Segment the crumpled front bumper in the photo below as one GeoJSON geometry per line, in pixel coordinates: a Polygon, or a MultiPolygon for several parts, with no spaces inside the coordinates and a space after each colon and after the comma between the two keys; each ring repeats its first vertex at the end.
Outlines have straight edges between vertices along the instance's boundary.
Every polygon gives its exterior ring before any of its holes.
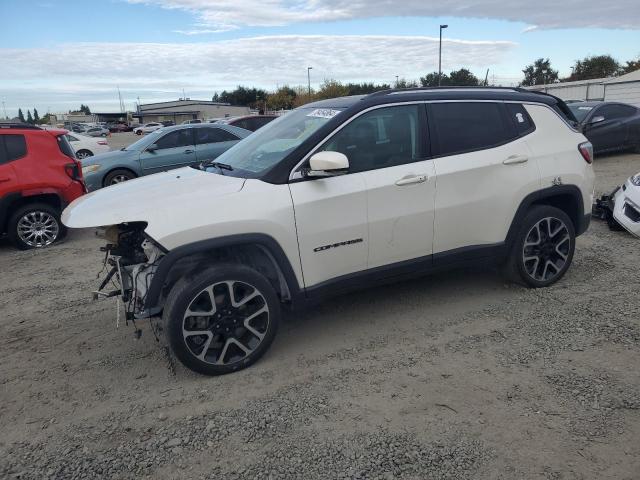
{"type": "Polygon", "coordinates": [[[616,221],[629,232],[640,239],[640,187],[633,184],[629,178],[622,187],[618,189],[613,198],[614,202],[613,212],[613,216],[616,221]]]}

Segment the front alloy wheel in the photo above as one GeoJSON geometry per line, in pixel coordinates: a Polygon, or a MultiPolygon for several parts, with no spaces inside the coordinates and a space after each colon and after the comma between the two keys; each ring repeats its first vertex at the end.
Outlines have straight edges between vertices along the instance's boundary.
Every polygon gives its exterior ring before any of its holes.
{"type": "Polygon", "coordinates": [[[278,326],[280,311],[279,301],[273,288],[267,279],[252,269],[239,265],[221,265],[209,269],[190,281],[183,279],[174,286],[165,305],[165,316],[168,326],[170,344],[177,357],[189,368],[195,371],[210,375],[224,374],[247,367],[262,356],[272,341],[278,326]]]}

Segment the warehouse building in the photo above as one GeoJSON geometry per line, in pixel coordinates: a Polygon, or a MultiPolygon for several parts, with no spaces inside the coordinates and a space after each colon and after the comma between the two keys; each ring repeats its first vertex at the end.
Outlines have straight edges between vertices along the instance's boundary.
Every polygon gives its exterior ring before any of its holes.
{"type": "Polygon", "coordinates": [[[248,107],[233,106],[229,104],[210,101],[194,100],[187,98],[174,101],[144,104],[140,105],[138,111],[132,115],[135,118],[141,123],[172,121],[177,125],[187,120],[199,119],[203,121],[215,118],[221,118],[245,115],[249,114],[250,111],[248,107]]]}
{"type": "Polygon", "coordinates": [[[640,107],[640,70],[637,70],[618,77],[614,77],[568,82],[562,82],[545,85],[538,85],[525,88],[530,90],[546,92],[565,100],[614,101],[631,104],[640,107]]]}

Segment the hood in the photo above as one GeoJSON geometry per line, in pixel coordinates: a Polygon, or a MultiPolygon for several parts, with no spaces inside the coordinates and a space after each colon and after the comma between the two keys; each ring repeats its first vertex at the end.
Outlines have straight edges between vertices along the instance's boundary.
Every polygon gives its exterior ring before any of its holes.
{"type": "MultiPolygon", "coordinates": [[[[99,154],[81,160],[81,164],[85,166],[97,164],[103,165],[112,161],[117,161],[122,159],[131,157],[131,155],[137,156],[140,153],[136,151],[127,151],[118,150],[99,154]]],[[[97,142],[102,138],[88,137],[84,137],[82,140],[88,139],[97,142]]]]}
{"type": "Polygon", "coordinates": [[[62,221],[67,227],[74,228],[98,227],[129,222],[148,222],[147,232],[154,238],[154,231],[159,233],[169,227],[170,219],[175,213],[184,215],[194,208],[213,207],[217,198],[237,192],[242,189],[245,179],[210,173],[188,167],[182,168],[143,177],[101,189],[83,196],[75,200],[63,211],[62,221]]]}

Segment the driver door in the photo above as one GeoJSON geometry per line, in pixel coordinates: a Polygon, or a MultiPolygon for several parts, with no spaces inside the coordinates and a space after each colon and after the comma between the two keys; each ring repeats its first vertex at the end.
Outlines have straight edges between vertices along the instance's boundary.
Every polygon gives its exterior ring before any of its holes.
{"type": "Polygon", "coordinates": [[[157,140],[153,147],[149,145],[140,155],[140,159],[143,175],[145,175],[191,165],[197,163],[196,150],[193,133],[193,128],[183,128],[168,132],[157,140]]]}

